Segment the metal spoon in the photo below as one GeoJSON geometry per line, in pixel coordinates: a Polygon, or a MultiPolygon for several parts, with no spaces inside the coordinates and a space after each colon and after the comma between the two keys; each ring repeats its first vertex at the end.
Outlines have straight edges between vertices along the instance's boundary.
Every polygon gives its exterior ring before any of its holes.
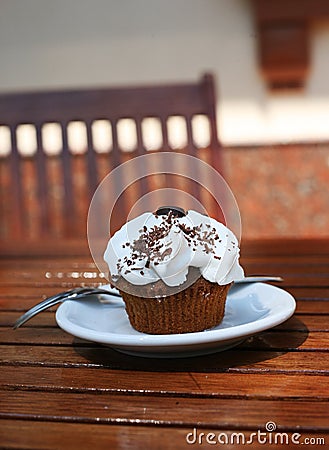
{"type": "MultiPolygon", "coordinates": [[[[103,294],[122,298],[117,289],[105,289],[89,287],[79,287],[71,290],[62,292],[53,296],[47,298],[34,306],[17,319],[13,327],[15,330],[33,317],[43,311],[53,306],[66,300],[84,300],[91,296],[99,296],[103,294]]],[[[234,284],[241,284],[270,281],[283,281],[281,277],[267,276],[253,276],[251,277],[247,277],[235,281],[234,284]]]]}
{"type": "Polygon", "coordinates": [[[87,299],[90,295],[98,296],[104,294],[118,297],[122,297],[116,289],[105,289],[89,287],[79,287],[71,290],[62,292],[53,296],[47,298],[34,306],[17,319],[13,327],[15,330],[36,315],[45,310],[53,306],[66,300],[78,300],[87,299]]]}

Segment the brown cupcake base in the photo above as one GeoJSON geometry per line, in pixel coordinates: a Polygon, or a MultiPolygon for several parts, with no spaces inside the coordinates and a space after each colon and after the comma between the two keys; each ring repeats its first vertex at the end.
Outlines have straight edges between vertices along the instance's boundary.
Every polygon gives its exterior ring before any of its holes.
{"type": "Polygon", "coordinates": [[[219,324],[223,319],[227,294],[231,284],[221,285],[207,281],[202,276],[190,286],[179,293],[158,298],[144,298],[124,292],[120,292],[125,303],[127,312],[131,325],[138,331],[151,334],[168,334],[196,332],[211,328],[219,324]]]}

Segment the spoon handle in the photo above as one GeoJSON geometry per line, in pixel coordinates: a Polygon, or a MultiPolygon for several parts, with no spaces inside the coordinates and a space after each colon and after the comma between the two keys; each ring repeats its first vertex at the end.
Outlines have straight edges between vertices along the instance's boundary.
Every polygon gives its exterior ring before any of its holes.
{"type": "Polygon", "coordinates": [[[33,317],[44,310],[50,308],[50,307],[62,302],[64,298],[58,295],[47,299],[37,304],[27,311],[21,316],[18,318],[14,324],[13,328],[16,329],[18,328],[33,317]]]}
{"type": "Polygon", "coordinates": [[[235,281],[234,280],[234,284],[239,284],[261,282],[271,281],[276,282],[282,282],[283,280],[283,278],[275,276],[249,276],[235,281]]]}
{"type": "Polygon", "coordinates": [[[121,297],[119,293],[115,290],[110,289],[88,288],[76,288],[71,290],[62,292],[53,296],[49,297],[35,305],[16,320],[13,327],[15,330],[33,317],[39,313],[51,307],[68,299],[80,299],[92,295],[98,295],[103,294],[121,297]]]}

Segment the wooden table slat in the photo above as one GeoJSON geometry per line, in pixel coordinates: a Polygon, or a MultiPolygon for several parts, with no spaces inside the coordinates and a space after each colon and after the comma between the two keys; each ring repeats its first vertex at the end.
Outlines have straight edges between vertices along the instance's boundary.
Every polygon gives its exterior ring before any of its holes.
{"type": "MultiPolygon", "coordinates": [[[[46,441],[46,448],[50,450],[57,450],[62,447],[63,443],[71,450],[80,450],[84,448],[96,448],[102,450],[121,448],[124,442],[124,450],[143,450],[147,449],[168,450],[174,450],[196,446],[201,448],[210,446],[206,440],[216,442],[220,446],[230,450],[237,448],[238,437],[236,429],[232,430],[222,429],[217,431],[214,437],[208,433],[213,433],[213,429],[200,428],[170,427],[146,426],[142,425],[134,426],[83,423],[83,427],[78,423],[65,423],[27,420],[1,420],[0,427],[3,435],[1,439],[5,448],[27,448],[37,450],[44,450],[46,441]],[[21,433],[16,433],[18,428],[21,433]],[[228,444],[225,444],[227,438],[228,444]]],[[[257,436],[250,436],[255,430],[238,430],[242,435],[239,442],[243,442],[254,450],[264,450],[264,434],[261,438],[257,443],[257,436]]],[[[300,431],[299,443],[304,443],[306,439],[313,439],[317,442],[328,442],[329,437],[326,433],[306,432],[300,431]]],[[[293,436],[293,429],[287,434],[282,436],[284,442],[288,438],[288,445],[281,445],[281,438],[278,434],[276,448],[291,448],[293,436]]],[[[326,446],[317,446],[313,444],[312,448],[317,450],[326,446]]],[[[265,422],[259,432],[265,432],[265,422]]],[[[278,428],[279,433],[284,431],[278,428]]]]}
{"type": "Polygon", "coordinates": [[[308,415],[301,414],[299,402],[291,400],[255,400],[251,399],[244,402],[232,399],[202,398],[203,409],[199,408],[199,399],[184,397],[163,397],[160,403],[158,397],[148,396],[143,396],[143,403],[138,395],[125,396],[105,393],[101,395],[90,393],[34,392],[22,391],[0,391],[0,399],[1,407],[0,418],[34,419],[41,418],[48,420],[74,422],[87,421],[91,423],[124,423],[129,424],[138,423],[154,425],[154,424],[182,426],[192,426],[196,423],[201,427],[218,428],[218,417],[221,422],[221,427],[230,428],[260,427],[266,419],[279,423],[283,427],[297,427],[306,430],[311,428],[315,431],[326,430],[328,423],[327,419],[328,407],[327,402],[319,402],[307,401],[308,415]]]}
{"type": "Polygon", "coordinates": [[[262,373],[257,374],[218,372],[163,372],[135,371],[133,378],[130,371],[117,369],[89,368],[81,373],[79,369],[70,367],[42,367],[26,366],[23,371],[14,366],[2,366],[0,372],[0,388],[16,390],[85,392],[90,391],[120,393],[137,393],[137,394],[166,396],[177,395],[205,397],[237,398],[274,399],[279,398],[324,400],[329,398],[329,377],[321,375],[267,374],[268,384],[262,384],[262,373]]]}
{"type": "MultiPolygon", "coordinates": [[[[248,339],[238,347],[242,349],[285,351],[309,351],[314,350],[329,351],[329,339],[328,332],[303,332],[297,331],[293,332],[280,331],[264,332],[248,339]]],[[[9,344],[13,345],[17,344],[50,346],[54,345],[61,346],[74,344],[76,347],[91,346],[89,342],[82,340],[73,338],[59,329],[53,328],[43,328],[39,329],[31,328],[25,328],[17,331],[3,327],[0,331],[0,344],[9,344]]]]}
{"type": "Polygon", "coordinates": [[[326,359],[328,354],[322,351],[312,352],[296,352],[261,350],[248,350],[238,349],[206,356],[174,360],[152,360],[144,358],[129,357],[109,348],[93,346],[66,346],[43,346],[0,345],[0,364],[20,366],[35,365],[53,367],[64,365],[74,367],[102,367],[117,368],[129,370],[145,370],[151,366],[153,370],[178,371],[192,370],[209,371],[226,371],[256,373],[266,372],[279,373],[300,373],[329,374],[329,367],[326,359]]]}

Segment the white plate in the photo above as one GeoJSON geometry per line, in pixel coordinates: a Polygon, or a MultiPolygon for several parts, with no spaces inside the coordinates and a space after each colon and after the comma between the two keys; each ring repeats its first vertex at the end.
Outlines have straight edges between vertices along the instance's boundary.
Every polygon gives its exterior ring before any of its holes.
{"type": "Polygon", "coordinates": [[[95,299],[80,301],[68,300],[61,304],[56,313],[56,319],[59,326],[68,333],[80,338],[107,345],[122,352],[138,356],[157,357],[181,357],[212,353],[230,348],[240,343],[248,337],[256,333],[277,325],[288,319],[294,312],[296,306],[294,298],[287,292],[274,286],[262,283],[253,283],[245,285],[234,285],[229,292],[226,304],[225,317],[220,325],[206,331],[193,333],[164,335],[153,335],[141,333],[132,328],[127,317],[122,299],[111,296],[108,296],[109,303],[100,303],[95,299]]]}

